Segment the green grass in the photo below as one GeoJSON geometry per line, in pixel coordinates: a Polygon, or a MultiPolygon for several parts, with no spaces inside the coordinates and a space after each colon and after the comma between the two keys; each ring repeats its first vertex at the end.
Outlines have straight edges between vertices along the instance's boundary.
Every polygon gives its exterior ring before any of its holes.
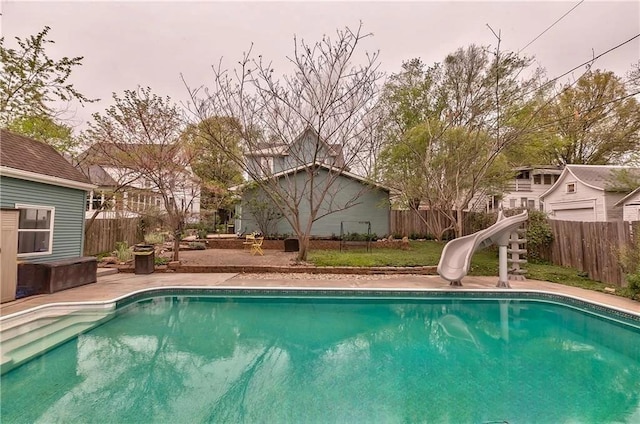
{"type": "MultiPolygon", "coordinates": [[[[325,266],[342,266],[365,267],[392,266],[434,266],[438,263],[444,244],[432,241],[419,242],[411,241],[409,250],[378,248],[372,248],[370,254],[363,249],[340,252],[335,250],[316,250],[309,252],[308,261],[320,267],[325,266]]],[[[604,291],[605,287],[615,287],[612,285],[590,280],[585,274],[575,269],[555,265],[547,263],[529,263],[522,267],[527,270],[527,277],[531,279],[546,281],[598,291],[604,291]]],[[[476,276],[498,276],[498,254],[496,249],[485,249],[478,252],[473,256],[469,275],[476,276]]],[[[626,297],[633,297],[627,290],[616,287],[616,293],[626,297]]]]}

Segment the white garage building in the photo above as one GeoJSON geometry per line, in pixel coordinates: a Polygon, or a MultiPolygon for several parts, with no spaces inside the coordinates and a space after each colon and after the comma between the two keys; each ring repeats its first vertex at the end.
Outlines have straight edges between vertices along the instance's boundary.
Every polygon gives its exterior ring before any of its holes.
{"type": "Polygon", "coordinates": [[[616,191],[614,187],[616,172],[623,170],[640,175],[640,169],[631,167],[599,165],[567,165],[554,185],[539,197],[550,218],[559,220],[596,222],[623,220],[623,208],[615,206],[629,193],[616,191]]]}
{"type": "Polygon", "coordinates": [[[622,208],[623,212],[623,221],[640,221],[640,186],[637,189],[630,193],[622,199],[617,203],[616,202],[616,207],[622,208]]]}

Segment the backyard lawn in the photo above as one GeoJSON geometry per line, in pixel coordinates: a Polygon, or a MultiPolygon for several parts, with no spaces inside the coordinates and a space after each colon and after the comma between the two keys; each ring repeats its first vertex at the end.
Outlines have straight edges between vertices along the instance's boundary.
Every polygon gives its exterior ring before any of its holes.
{"type": "MultiPolygon", "coordinates": [[[[432,241],[411,241],[409,250],[374,248],[369,253],[364,250],[350,250],[341,252],[334,250],[312,250],[308,256],[308,261],[318,266],[349,266],[364,267],[387,266],[434,266],[438,263],[444,244],[432,241]]],[[[547,281],[599,291],[604,291],[605,287],[613,286],[591,280],[583,273],[575,269],[558,266],[546,263],[529,263],[523,266],[527,271],[527,277],[531,279],[547,281]]],[[[477,252],[473,257],[469,275],[485,276],[490,275],[498,275],[498,256],[497,249],[485,249],[477,252]]],[[[616,293],[627,297],[633,297],[624,289],[617,288],[616,293]]]]}

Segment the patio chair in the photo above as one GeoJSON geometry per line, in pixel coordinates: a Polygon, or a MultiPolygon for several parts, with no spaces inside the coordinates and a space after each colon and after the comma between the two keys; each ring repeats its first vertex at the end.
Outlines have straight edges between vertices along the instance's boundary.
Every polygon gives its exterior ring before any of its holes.
{"type": "Polygon", "coordinates": [[[263,255],[262,245],[264,238],[265,237],[256,237],[253,242],[251,246],[251,255],[255,255],[257,253],[261,255],[263,255]]]}
{"type": "Polygon", "coordinates": [[[246,250],[250,249],[252,245],[253,245],[255,240],[255,236],[252,234],[247,234],[246,237],[245,241],[243,242],[243,246],[245,250],[246,250]]]}

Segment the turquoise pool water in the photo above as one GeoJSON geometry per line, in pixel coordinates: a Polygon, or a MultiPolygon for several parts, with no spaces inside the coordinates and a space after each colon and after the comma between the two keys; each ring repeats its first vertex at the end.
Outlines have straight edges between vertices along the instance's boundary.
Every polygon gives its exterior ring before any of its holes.
{"type": "Polygon", "coordinates": [[[1,417],[3,423],[35,422],[192,423],[206,422],[225,423],[432,422],[469,423],[507,422],[512,423],[637,423],[640,419],[640,329],[632,324],[611,320],[556,303],[526,300],[377,298],[210,297],[160,296],[124,306],[109,321],[1,376],[1,417]]]}

